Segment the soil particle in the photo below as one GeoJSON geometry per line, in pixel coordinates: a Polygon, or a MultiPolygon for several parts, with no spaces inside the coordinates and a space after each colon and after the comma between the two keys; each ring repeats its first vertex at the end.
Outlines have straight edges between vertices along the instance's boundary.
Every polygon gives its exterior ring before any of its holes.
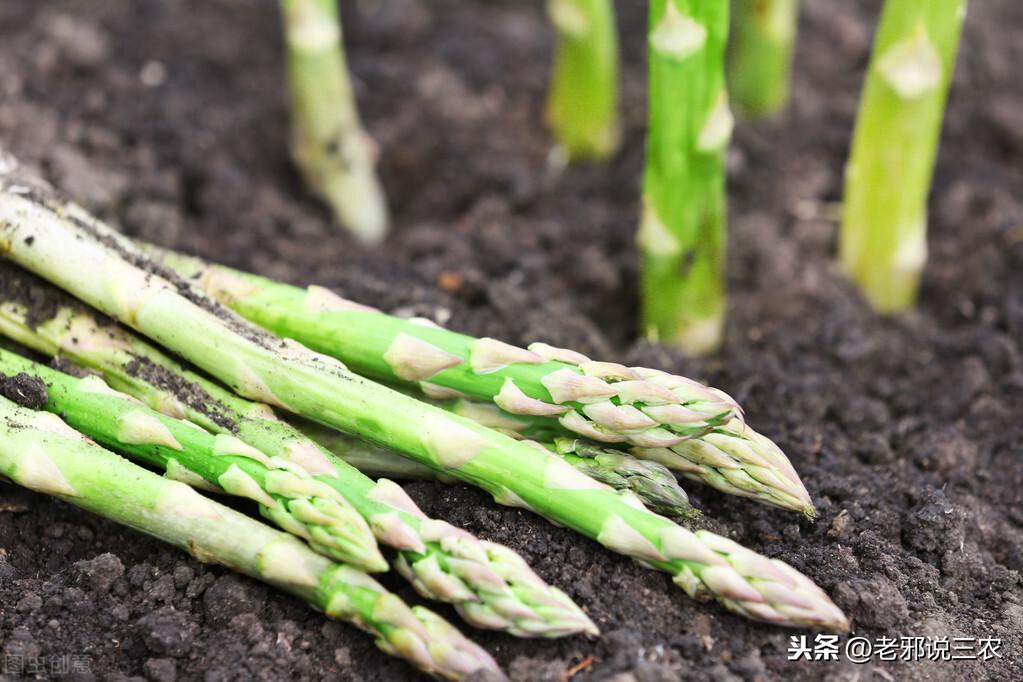
{"type": "Polygon", "coordinates": [[[964,528],[965,512],[950,502],[943,490],[933,490],[927,492],[915,506],[910,509],[903,527],[904,540],[906,544],[922,553],[944,552],[954,547],[958,548],[964,540],[964,528]]]}
{"type": "Polygon", "coordinates": [[[847,604],[847,612],[859,627],[889,629],[899,624],[908,617],[909,612],[906,601],[892,581],[882,576],[877,576],[871,580],[856,579],[839,584],[836,589],[836,598],[847,604]]]}
{"type": "Polygon", "coordinates": [[[104,594],[108,592],[113,584],[124,575],[125,571],[124,565],[116,555],[108,552],[89,560],[82,560],[75,563],[72,568],[76,571],[80,579],[94,591],[99,594],[104,594]]]}
{"type": "Polygon", "coordinates": [[[0,259],[0,297],[3,301],[19,303],[29,311],[27,322],[29,326],[33,328],[53,318],[61,304],[61,296],[53,294],[54,288],[47,285],[33,275],[22,270],[8,261],[0,259]]]}
{"type": "Polygon", "coordinates": [[[252,583],[231,575],[226,575],[217,579],[205,592],[203,598],[203,608],[207,621],[215,625],[225,625],[234,619],[244,614],[259,615],[263,609],[259,593],[253,589],[252,583]]]}
{"type": "Polygon", "coordinates": [[[176,666],[173,659],[165,658],[150,658],[144,664],[143,669],[146,679],[152,682],[176,682],[177,676],[176,666]]]}
{"type": "Polygon", "coordinates": [[[45,383],[41,379],[23,373],[12,376],[6,376],[0,373],[0,395],[17,404],[30,409],[37,410],[42,408],[47,404],[48,394],[45,383]]]}
{"type": "Polygon", "coordinates": [[[179,657],[185,654],[190,648],[199,629],[198,624],[191,619],[188,614],[178,611],[172,607],[168,606],[158,609],[140,618],[136,624],[137,630],[149,651],[159,655],[179,657]]]}

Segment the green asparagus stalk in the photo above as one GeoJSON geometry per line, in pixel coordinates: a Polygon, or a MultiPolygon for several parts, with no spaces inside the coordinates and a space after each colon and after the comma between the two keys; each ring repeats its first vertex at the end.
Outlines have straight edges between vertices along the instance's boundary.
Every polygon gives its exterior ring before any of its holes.
{"type": "Polygon", "coordinates": [[[307,541],[313,549],[333,559],[367,571],[386,571],[388,567],[365,520],[336,490],[316,480],[298,464],[270,457],[228,434],[213,435],[189,422],[173,419],[151,409],[125,394],[113,390],[99,377],[76,378],[0,349],[0,375],[28,374],[42,380],[48,387],[48,399],[45,409],[62,417],[71,426],[104,446],[165,470],[198,474],[203,484],[257,502],[262,515],[283,529],[307,541]]]}
{"type": "Polygon", "coordinates": [[[358,115],[344,53],[340,20],[336,0],[280,0],[287,54],[287,68],[292,110],[292,155],[308,186],[330,205],[338,222],[366,244],[380,243],[389,228],[386,201],[375,172],[376,147],[363,128],[358,115]]]}
{"type": "Polygon", "coordinates": [[[739,113],[748,118],[758,118],[772,115],[782,110],[788,102],[793,49],[798,17],[798,0],[733,0],[733,37],[729,46],[728,85],[732,102],[739,113]]]}
{"type": "Polygon", "coordinates": [[[850,158],[846,171],[840,243],[840,261],[878,313],[893,313],[908,309],[915,301],[921,273],[926,260],[927,203],[946,99],[953,72],[957,48],[966,6],[966,0],[896,0],[885,2],[857,116],[850,158]]]}
{"type": "MultiPolygon", "coordinates": [[[[502,630],[521,637],[558,637],[579,633],[598,634],[594,625],[567,595],[542,581],[515,552],[499,544],[481,541],[462,529],[426,516],[398,486],[384,479],[376,483],[277,418],[268,406],[251,402],[183,368],[145,342],[113,324],[99,319],[82,306],[68,303],[65,296],[7,263],[0,262],[0,282],[15,293],[0,298],[0,332],[43,354],[65,358],[102,374],[107,383],[165,414],[190,421],[217,434],[233,436],[275,462],[280,461],[309,471],[317,485],[327,486],[345,497],[364,516],[380,543],[398,550],[395,566],[423,597],[454,604],[464,620],[478,627],[502,630]],[[48,308],[37,312],[29,301],[48,300],[48,308]]],[[[209,471],[205,468],[190,469],[177,461],[168,463],[167,475],[194,485],[201,485],[209,471]]]]}
{"type": "Polygon", "coordinates": [[[0,181],[0,253],[156,341],[220,379],[241,394],[386,446],[488,491],[496,500],[529,509],[595,540],[606,547],[671,574],[675,582],[693,597],[715,598],[724,606],[749,617],[781,625],[848,629],[845,616],[813,582],[781,561],[768,559],[706,530],[692,533],[578,471],[552,453],[545,453],[476,423],[382,387],[349,371],[340,362],[268,333],[242,320],[139,251],[132,243],[79,207],[10,176],[0,181]]]}
{"type": "Polygon", "coordinates": [[[375,636],[378,647],[390,655],[400,656],[424,672],[455,681],[484,670],[500,673],[498,666],[489,655],[437,615],[420,606],[411,608],[364,573],[315,553],[293,537],[201,496],[190,486],[155,475],[102,448],[77,433],[52,413],[28,411],[0,396],[0,472],[22,486],[62,500],[175,545],[203,562],[217,563],[267,583],[300,598],[333,618],[347,621],[375,636]]]}
{"type": "Polygon", "coordinates": [[[548,0],[548,12],[557,33],[553,70],[547,104],[547,119],[557,141],[570,159],[604,159],[614,154],[620,139],[618,116],[618,57],[617,32],[612,0],[548,0]]]}
{"type": "Polygon", "coordinates": [[[725,155],[733,124],[724,82],[724,54],[728,28],[728,2],[707,2],[703,0],[651,0],[649,8],[649,126],[643,188],[643,212],[638,238],[641,255],[642,325],[650,339],[675,345],[697,355],[715,350],[721,342],[725,312],[724,256],[725,246],[725,155]]]}
{"type": "MultiPolygon", "coordinates": [[[[632,491],[648,509],[666,516],[692,517],[699,515],[672,473],[665,467],[657,462],[638,459],[622,452],[600,447],[578,439],[560,437],[548,442],[529,441],[560,456],[575,468],[591,477],[620,491],[632,491]]],[[[387,477],[421,480],[438,480],[447,484],[455,481],[436,470],[385,448],[366,443],[346,434],[312,423],[303,423],[298,427],[311,438],[325,447],[338,457],[371,477],[387,477]]]]}
{"type": "MultiPolygon", "coordinates": [[[[159,249],[161,261],[248,320],[338,359],[363,376],[417,387],[432,397],[468,396],[475,400],[492,401],[509,414],[482,413],[487,426],[520,432],[540,441],[569,433],[601,443],[632,445],[637,457],[656,460],[681,474],[725,492],[814,516],[813,503],[789,460],[776,445],[743,423],[741,409],[729,395],[682,377],[655,370],[590,360],[579,353],[536,342],[523,350],[489,338],[478,339],[437,327],[422,320],[401,320],[342,298],[322,287],[299,288],[159,249]]],[[[475,417],[478,407],[465,403],[455,403],[465,416],[475,417]]]]}
{"type": "Polygon", "coordinates": [[[311,421],[290,416],[285,420],[307,437],[340,459],[369,477],[408,480],[435,481],[447,484],[457,484],[457,479],[447,476],[438,470],[415,460],[407,458],[394,451],[311,421]]]}

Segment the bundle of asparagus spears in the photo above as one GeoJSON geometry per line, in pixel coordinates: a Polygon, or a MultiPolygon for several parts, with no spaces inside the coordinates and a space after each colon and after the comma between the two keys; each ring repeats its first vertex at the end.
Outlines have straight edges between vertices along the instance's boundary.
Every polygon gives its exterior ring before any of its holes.
{"type": "Polygon", "coordinates": [[[499,503],[529,510],[670,576],[690,597],[714,600],[740,615],[778,625],[845,631],[848,619],[813,582],[786,564],[704,530],[692,532],[672,519],[695,515],[675,473],[733,495],[813,516],[811,498],[782,450],[748,426],[737,402],[721,391],[663,371],[591,360],[579,353],[538,343],[522,349],[494,339],[463,336],[422,320],[400,320],[317,287],[302,289],[132,242],[34,178],[12,173],[0,177],[0,283],[0,332],[26,351],[0,350],[0,374],[45,386],[42,399],[28,400],[16,390],[0,401],[0,473],[14,481],[179,545],[203,561],[219,562],[297,595],[324,612],[373,633],[380,648],[433,675],[457,680],[482,669],[500,673],[493,660],[443,619],[421,607],[409,607],[366,575],[393,566],[422,597],[451,604],[468,624],[524,637],[597,636],[597,626],[566,593],[545,583],[516,552],[424,514],[396,483],[380,475],[458,481],[481,487],[499,503]],[[247,497],[279,531],[211,501],[206,492],[247,497]]]}

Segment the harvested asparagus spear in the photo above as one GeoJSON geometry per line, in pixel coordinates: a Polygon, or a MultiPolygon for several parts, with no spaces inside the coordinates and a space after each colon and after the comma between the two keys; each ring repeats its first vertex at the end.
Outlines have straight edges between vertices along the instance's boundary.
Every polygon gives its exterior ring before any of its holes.
{"type": "Polygon", "coordinates": [[[336,490],[316,480],[295,462],[271,458],[235,437],[225,434],[213,435],[189,422],[173,419],[148,408],[127,395],[113,390],[99,377],[76,378],[0,349],[0,375],[28,374],[44,382],[48,390],[47,410],[60,416],[71,426],[106,447],[179,475],[184,472],[199,475],[204,484],[257,502],[262,515],[286,531],[306,540],[313,549],[333,559],[367,571],[386,571],[388,567],[365,520],[336,490]]]}
{"type": "Polygon", "coordinates": [[[280,0],[287,53],[287,68],[291,99],[292,155],[308,186],[330,205],[338,222],[366,244],[380,243],[388,229],[386,201],[376,176],[375,165],[376,147],[360,123],[344,54],[341,25],[336,0],[280,0]]]}
{"type": "Polygon", "coordinates": [[[613,0],[548,0],[548,13],[557,32],[553,70],[547,104],[547,120],[560,146],[571,159],[604,159],[615,153],[620,137],[618,118],[618,52],[613,0]]]}
{"type": "Polygon", "coordinates": [[[655,462],[638,459],[622,452],[600,447],[579,439],[559,437],[551,443],[537,444],[556,453],[578,470],[617,490],[632,490],[648,509],[662,515],[688,517],[698,516],[699,512],[692,507],[686,494],[678,485],[674,475],[665,467],[655,462]]]}
{"type": "MultiPolygon", "coordinates": [[[[638,459],[622,452],[600,447],[578,439],[558,438],[551,442],[535,443],[560,456],[575,468],[591,477],[620,491],[632,491],[651,511],[668,516],[692,517],[698,515],[672,473],[664,466],[656,462],[638,459]]],[[[304,433],[348,463],[368,475],[423,480],[439,480],[446,483],[455,481],[436,470],[384,448],[363,442],[348,435],[310,422],[297,425],[304,433]]]]}
{"type": "MultiPolygon", "coordinates": [[[[297,465],[313,475],[314,480],[342,494],[366,519],[380,543],[398,549],[396,568],[424,597],[454,604],[465,620],[478,627],[497,629],[522,637],[560,637],[578,633],[597,634],[597,629],[567,595],[542,581],[515,552],[499,544],[479,540],[467,532],[442,521],[428,518],[398,486],[387,480],[376,482],[339,460],[287,424],[277,419],[269,407],[251,402],[183,368],[145,342],[67,300],[61,292],[6,263],[0,262],[0,291],[8,290],[6,298],[0,297],[0,331],[37,352],[66,358],[101,373],[109,385],[168,415],[189,420],[216,433],[232,435],[272,459],[297,465]],[[30,302],[46,299],[50,304],[48,315],[32,310],[30,302]]],[[[190,483],[201,483],[206,469],[191,470],[179,464],[168,467],[167,474],[190,483]]]]}
{"type": "Polygon", "coordinates": [[[652,0],[649,5],[649,127],[643,187],[643,210],[638,239],[641,254],[642,324],[649,338],[677,346],[691,353],[706,353],[717,349],[722,337],[725,312],[724,256],[725,248],[725,155],[733,124],[724,83],[724,54],[728,28],[728,1],[710,2],[702,0],[652,0]]]}
{"type": "Polygon", "coordinates": [[[13,261],[64,288],[109,315],[133,327],[219,378],[239,393],[395,449],[489,492],[496,500],[520,505],[597,541],[604,546],[671,574],[675,582],[693,597],[713,597],[726,607],[749,617],[781,625],[847,630],[847,618],[813,582],[781,561],[768,559],[706,530],[693,533],[643,508],[634,497],[625,497],[574,469],[553,453],[545,453],[478,424],[402,395],[352,373],[340,362],[274,336],[242,320],[145,255],[128,240],[78,207],[27,181],[9,176],[0,180],[0,251],[13,261]]]}
{"type": "Polygon", "coordinates": [[[333,618],[347,621],[375,636],[378,647],[388,654],[404,658],[424,672],[456,681],[483,670],[500,673],[498,666],[489,655],[437,615],[422,607],[409,607],[362,571],[336,563],[314,552],[293,537],[201,496],[186,484],[158,476],[92,443],[52,414],[27,410],[0,396],[0,472],[22,486],[52,496],[175,545],[202,561],[217,563],[270,584],[300,598],[333,618]]]}
{"type": "MultiPolygon", "coordinates": [[[[785,456],[774,443],[736,419],[715,428],[708,433],[686,439],[670,447],[633,447],[628,451],[633,457],[648,463],[657,463],[690,479],[704,483],[726,493],[749,498],[778,508],[801,512],[812,520],[817,514],[808,494],[785,456]]],[[[547,441],[558,437],[558,424],[545,417],[509,414],[493,404],[455,398],[433,401],[445,409],[516,437],[547,441]]]]}
{"type": "Polygon", "coordinates": [[[967,0],[898,0],[885,2],[862,95],[846,172],[840,242],[840,261],[877,312],[893,313],[909,308],[915,301],[921,272],[926,260],[927,203],[945,104],[953,70],[967,0]]]}
{"type": "MultiPolygon", "coordinates": [[[[655,370],[591,361],[580,353],[536,343],[523,350],[489,338],[477,339],[415,320],[402,320],[344,299],[319,286],[304,289],[163,250],[153,250],[159,260],[253,323],[338,359],[353,370],[368,377],[419,387],[428,395],[440,398],[453,395],[494,402],[509,415],[482,414],[487,426],[521,432],[533,439],[548,440],[562,429],[598,442],[631,444],[637,457],[655,460],[684,475],[722,491],[814,516],[813,502],[788,459],[776,445],[744,424],[739,406],[726,394],[685,378],[655,370]]],[[[456,407],[470,417],[477,409],[463,402],[456,407]]]]}
{"type": "Polygon", "coordinates": [[[750,118],[769,116],[782,110],[788,102],[793,49],[798,17],[798,0],[734,0],[733,5],[733,35],[729,47],[728,72],[728,87],[734,107],[744,116],[750,118]]]}

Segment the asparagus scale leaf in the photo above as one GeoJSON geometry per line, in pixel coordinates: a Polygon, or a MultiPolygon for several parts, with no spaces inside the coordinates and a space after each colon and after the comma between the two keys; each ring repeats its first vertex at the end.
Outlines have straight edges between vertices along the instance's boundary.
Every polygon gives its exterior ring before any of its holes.
{"type": "Polygon", "coordinates": [[[500,674],[498,666],[486,652],[437,615],[424,608],[408,606],[365,573],[315,553],[297,539],[206,498],[187,485],[158,476],[94,444],[51,413],[26,410],[0,396],[0,472],[22,486],[62,500],[180,547],[201,561],[217,563],[270,584],[300,598],[333,618],[347,621],[374,635],[379,648],[391,655],[400,656],[424,672],[456,681],[485,670],[500,674]]]}
{"type": "Polygon", "coordinates": [[[814,516],[813,502],[788,459],[775,444],[743,423],[741,408],[727,394],[686,378],[658,370],[590,360],[578,352],[535,342],[524,350],[490,338],[477,339],[418,320],[403,320],[347,300],[320,286],[301,288],[163,250],[155,250],[160,261],[245,318],[277,334],[338,359],[358,374],[418,388],[438,400],[447,398],[446,408],[504,431],[522,431],[527,437],[545,440],[567,433],[600,443],[631,445],[637,458],[654,460],[685,476],[726,492],[814,516]],[[502,409],[499,414],[465,398],[491,402],[502,409]]]}
{"type": "Polygon", "coordinates": [[[882,313],[896,313],[914,304],[926,255],[927,204],[945,104],[954,69],[966,0],[900,0],[885,2],[872,53],[854,131],[851,154],[846,169],[840,243],[840,262],[876,310],[882,313]]]}
{"type": "Polygon", "coordinates": [[[675,582],[694,597],[712,597],[738,613],[767,622],[844,630],[849,626],[844,615],[813,582],[781,561],[765,558],[727,539],[705,531],[693,533],[645,509],[634,496],[625,496],[577,471],[553,453],[545,453],[478,424],[382,387],[349,371],[343,364],[289,340],[282,340],[242,320],[139,252],[129,241],[70,202],[59,200],[22,182],[9,179],[0,183],[0,247],[7,257],[153,339],[211,373],[243,395],[386,445],[489,492],[499,501],[512,502],[584,534],[607,547],[671,574],[675,582]]]}
{"type": "MultiPolygon", "coordinates": [[[[478,627],[501,630],[520,637],[558,637],[581,633],[597,635],[597,627],[565,593],[545,583],[517,553],[502,545],[481,540],[445,522],[427,517],[397,485],[387,480],[373,481],[279,419],[267,405],[253,403],[182,367],[150,345],[113,324],[100,319],[79,304],[69,303],[66,296],[9,264],[0,262],[0,272],[9,288],[21,289],[23,295],[0,301],[0,332],[39,352],[70,360],[101,373],[111,386],[168,415],[183,418],[222,436],[232,436],[272,461],[295,465],[312,474],[317,486],[327,486],[347,499],[369,523],[379,543],[397,549],[396,567],[423,597],[453,604],[465,620],[478,627]],[[56,294],[49,320],[25,302],[56,294]]],[[[192,484],[219,483],[208,467],[186,468],[177,459],[167,461],[167,475],[192,484]]]]}

